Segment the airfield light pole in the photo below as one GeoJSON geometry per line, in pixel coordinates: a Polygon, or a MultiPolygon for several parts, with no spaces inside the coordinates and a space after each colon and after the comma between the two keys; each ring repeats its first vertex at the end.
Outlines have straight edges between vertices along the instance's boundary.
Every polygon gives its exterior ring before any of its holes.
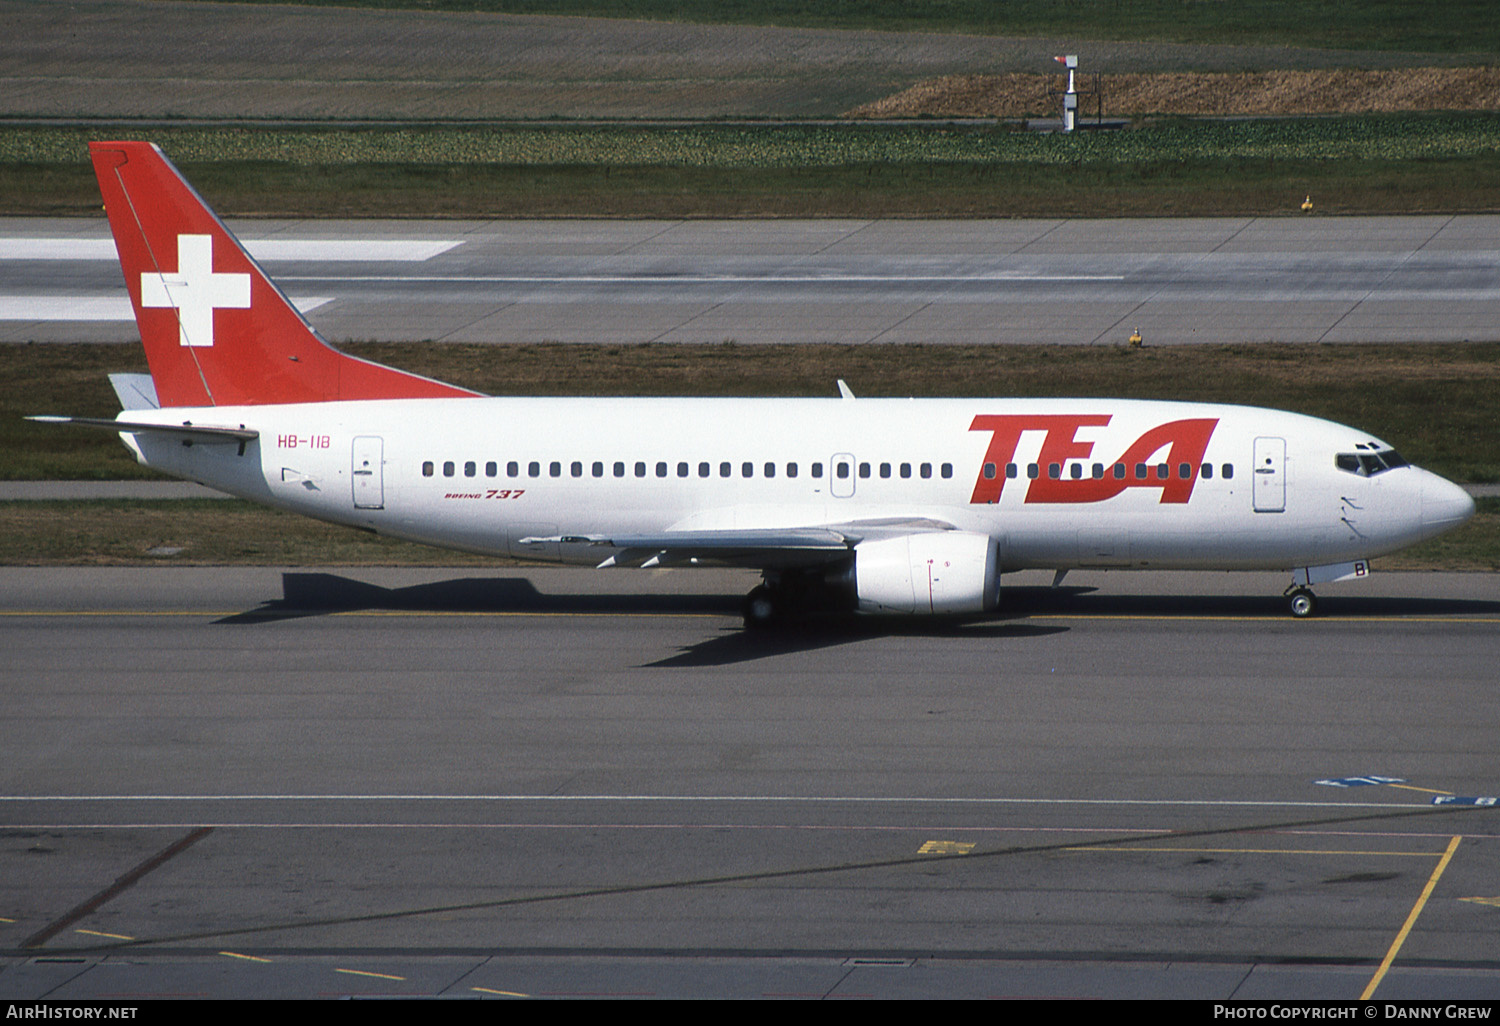
{"type": "Polygon", "coordinates": [[[1055,56],[1055,61],[1063,64],[1068,70],[1068,84],[1067,89],[1063,96],[1063,132],[1072,132],[1076,126],[1078,98],[1075,86],[1075,74],[1078,62],[1077,55],[1055,56]]]}

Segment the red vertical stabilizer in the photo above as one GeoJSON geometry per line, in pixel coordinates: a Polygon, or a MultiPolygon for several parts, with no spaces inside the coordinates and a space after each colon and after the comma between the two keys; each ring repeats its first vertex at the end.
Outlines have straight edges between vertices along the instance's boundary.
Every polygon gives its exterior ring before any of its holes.
{"type": "Polygon", "coordinates": [[[140,142],[91,142],[91,154],[160,405],[167,406],[255,405],[346,400],[473,396],[477,393],[339,353],[324,343],[154,143],[140,142]]]}

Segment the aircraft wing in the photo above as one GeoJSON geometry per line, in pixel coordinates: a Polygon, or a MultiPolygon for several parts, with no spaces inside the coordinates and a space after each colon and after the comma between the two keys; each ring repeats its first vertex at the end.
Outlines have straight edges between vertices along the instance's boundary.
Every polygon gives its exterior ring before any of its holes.
{"type": "Polygon", "coordinates": [[[884,518],[796,528],[664,531],[650,534],[591,534],[522,538],[520,544],[582,544],[618,550],[600,563],[597,568],[628,566],[645,568],[677,566],[713,566],[757,569],[807,567],[835,562],[851,553],[856,545],[870,538],[956,529],[945,521],[922,517],[913,518],[884,518]]]}

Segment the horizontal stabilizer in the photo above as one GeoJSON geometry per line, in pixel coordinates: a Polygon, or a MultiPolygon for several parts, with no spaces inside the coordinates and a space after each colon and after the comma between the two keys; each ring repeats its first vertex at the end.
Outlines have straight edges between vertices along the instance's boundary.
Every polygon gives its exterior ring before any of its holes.
{"type": "Polygon", "coordinates": [[[134,422],[107,418],[95,418],[56,416],[30,416],[25,419],[41,423],[62,424],[107,430],[119,433],[131,433],[146,432],[171,435],[190,441],[205,443],[244,443],[259,438],[259,432],[241,425],[237,427],[206,425],[196,425],[186,421],[179,425],[134,422]]]}

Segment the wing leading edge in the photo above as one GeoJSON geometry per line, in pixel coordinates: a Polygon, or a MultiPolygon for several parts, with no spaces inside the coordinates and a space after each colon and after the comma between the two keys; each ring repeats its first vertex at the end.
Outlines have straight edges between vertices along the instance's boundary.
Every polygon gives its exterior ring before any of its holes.
{"type": "Polygon", "coordinates": [[[955,530],[955,526],[941,519],[920,518],[885,518],[810,527],[766,529],[734,529],[667,531],[649,534],[577,534],[520,538],[521,545],[572,544],[618,550],[599,563],[597,568],[624,567],[714,566],[756,569],[787,569],[823,566],[847,558],[862,542],[904,535],[955,530]]]}

